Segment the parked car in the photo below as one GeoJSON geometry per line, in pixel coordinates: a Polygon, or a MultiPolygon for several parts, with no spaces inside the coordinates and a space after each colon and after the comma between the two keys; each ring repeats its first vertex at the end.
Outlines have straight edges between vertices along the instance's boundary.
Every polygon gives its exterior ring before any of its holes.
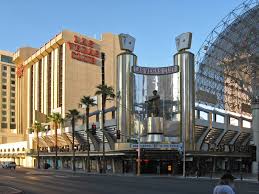
{"type": "Polygon", "coordinates": [[[11,168],[15,169],[16,167],[16,163],[14,162],[9,161],[7,162],[2,163],[2,167],[5,168],[11,169],[11,168]]]}

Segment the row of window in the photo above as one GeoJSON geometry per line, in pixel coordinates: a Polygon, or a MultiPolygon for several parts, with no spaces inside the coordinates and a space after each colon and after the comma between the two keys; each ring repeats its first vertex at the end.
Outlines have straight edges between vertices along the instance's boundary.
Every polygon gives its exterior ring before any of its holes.
{"type": "MultiPolygon", "coordinates": [[[[3,65],[2,64],[2,69],[3,71],[7,71],[7,66],[3,65]]],[[[15,67],[11,67],[11,72],[14,73],[15,73],[15,67]]]]}
{"type": "MultiPolygon", "coordinates": [[[[3,116],[2,117],[2,121],[3,123],[7,121],[7,118],[3,116]]],[[[15,118],[11,118],[11,122],[15,123],[13,122],[15,122],[15,118]]]]}
{"type": "Polygon", "coordinates": [[[1,55],[1,58],[0,58],[2,62],[9,63],[13,63],[13,58],[9,56],[3,55],[1,55]]]}
{"type": "MultiPolygon", "coordinates": [[[[6,85],[2,85],[2,89],[5,89],[3,90],[7,89],[7,86],[6,85]]],[[[15,87],[11,87],[11,90],[14,91],[15,91],[15,87]]]]}
{"type": "MultiPolygon", "coordinates": [[[[4,110],[2,111],[2,115],[6,115],[7,112],[4,110]]],[[[11,116],[15,116],[15,112],[11,112],[11,116]]]]}
{"type": "MultiPolygon", "coordinates": [[[[2,77],[7,77],[7,73],[6,72],[2,72],[2,77]]],[[[10,76],[11,78],[15,78],[15,74],[11,74],[10,76]]]]}
{"type": "MultiPolygon", "coordinates": [[[[3,84],[7,83],[7,79],[3,78],[2,79],[2,84],[3,84]]],[[[14,85],[15,85],[15,80],[11,80],[11,84],[14,85]]]]}
{"type": "MultiPolygon", "coordinates": [[[[11,151],[10,147],[9,149],[0,149],[0,152],[11,152],[11,151]]],[[[19,152],[19,150],[20,152],[20,148],[17,148],[16,151],[19,152]]],[[[12,152],[15,152],[15,149],[13,147],[12,152]]],[[[24,151],[25,151],[25,148],[22,148],[21,150],[24,151]]]]}
{"type": "MultiPolygon", "coordinates": [[[[209,114],[208,112],[195,110],[195,117],[203,120],[208,120],[209,118],[209,114]]],[[[225,123],[225,116],[218,114],[213,113],[212,116],[212,121],[214,122],[221,123],[225,123]]],[[[239,126],[239,123],[237,118],[233,117],[229,117],[229,124],[235,126],[239,126]]],[[[251,128],[251,122],[247,120],[244,120],[243,118],[242,122],[242,126],[246,128],[251,128]]]]}
{"type": "MultiPolygon", "coordinates": [[[[7,123],[2,122],[1,124],[1,128],[7,128],[7,123]]],[[[10,129],[16,129],[16,124],[12,124],[11,122],[10,127],[10,129]]]]}
{"type": "MultiPolygon", "coordinates": [[[[2,104],[2,109],[6,109],[7,107],[7,105],[6,104],[2,104]]],[[[15,110],[15,105],[11,105],[10,108],[11,110],[15,110]]]]}
{"type": "MultiPolygon", "coordinates": [[[[7,99],[6,98],[2,98],[2,103],[8,102],[7,101],[7,99]]],[[[10,103],[15,103],[15,99],[13,97],[10,101],[10,103]]]]}

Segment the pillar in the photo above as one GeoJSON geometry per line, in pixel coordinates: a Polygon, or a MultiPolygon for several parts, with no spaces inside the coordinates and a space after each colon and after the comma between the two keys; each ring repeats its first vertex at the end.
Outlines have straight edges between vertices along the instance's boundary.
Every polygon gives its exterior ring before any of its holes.
{"type": "Polygon", "coordinates": [[[116,173],[115,164],[114,158],[112,158],[112,173],[116,173]]]}
{"type": "Polygon", "coordinates": [[[194,54],[188,51],[180,51],[174,55],[174,65],[178,65],[179,66],[180,74],[180,84],[181,106],[181,115],[182,137],[182,142],[184,142],[184,148],[186,151],[191,150],[189,151],[194,150],[195,141],[194,138],[194,131],[195,111],[194,113],[195,106],[195,102],[194,75],[194,54]]]}
{"type": "Polygon", "coordinates": [[[254,144],[256,147],[256,162],[253,162],[252,167],[252,173],[256,174],[259,170],[258,167],[259,169],[259,101],[252,103],[252,124],[253,136],[253,140],[254,144]]]}
{"type": "Polygon", "coordinates": [[[137,56],[132,53],[127,51],[127,52],[122,53],[117,56],[117,88],[116,92],[117,96],[117,129],[121,130],[121,134],[125,134],[121,137],[121,142],[126,142],[129,137],[131,133],[130,131],[133,125],[133,117],[132,113],[133,107],[133,85],[134,81],[133,78],[132,67],[136,65],[137,61],[137,56]]]}

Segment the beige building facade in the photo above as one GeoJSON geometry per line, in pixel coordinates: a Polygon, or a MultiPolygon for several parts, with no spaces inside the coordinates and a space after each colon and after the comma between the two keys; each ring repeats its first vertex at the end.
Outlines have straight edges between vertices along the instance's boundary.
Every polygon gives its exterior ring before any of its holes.
{"type": "MultiPolygon", "coordinates": [[[[81,98],[84,96],[94,96],[97,85],[101,84],[101,74],[102,64],[101,53],[105,53],[105,83],[116,90],[116,56],[121,52],[119,42],[119,37],[110,33],[103,34],[100,40],[93,39],[80,34],[64,30],[39,49],[29,48],[20,48],[14,55],[14,62],[16,66],[16,106],[17,134],[26,134],[28,130],[35,121],[41,122],[45,122],[46,116],[54,112],[60,112],[64,118],[69,109],[77,109],[81,98]]],[[[101,108],[100,98],[97,97],[98,106],[89,111],[94,111],[101,108]]],[[[111,102],[108,106],[113,106],[115,102],[111,102]]],[[[107,115],[108,118],[112,116],[107,115]]]]}
{"type": "Polygon", "coordinates": [[[0,60],[1,76],[0,81],[1,89],[0,94],[1,92],[1,109],[0,114],[1,124],[0,139],[0,143],[14,142],[17,141],[22,140],[23,136],[16,135],[17,131],[16,132],[15,105],[15,97],[16,87],[15,82],[16,84],[15,75],[15,64],[12,62],[13,58],[13,54],[12,52],[0,50],[0,60]]]}

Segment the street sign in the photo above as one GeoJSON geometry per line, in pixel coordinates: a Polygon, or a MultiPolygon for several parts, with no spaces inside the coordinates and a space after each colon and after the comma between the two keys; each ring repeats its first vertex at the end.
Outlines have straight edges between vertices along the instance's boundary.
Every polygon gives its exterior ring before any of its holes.
{"type": "MultiPolygon", "coordinates": [[[[181,142],[180,144],[142,144],[141,142],[140,147],[140,148],[149,149],[176,149],[180,151],[182,151],[182,146],[181,142]]],[[[136,149],[138,148],[138,144],[130,144],[130,147],[136,149]]]]}

